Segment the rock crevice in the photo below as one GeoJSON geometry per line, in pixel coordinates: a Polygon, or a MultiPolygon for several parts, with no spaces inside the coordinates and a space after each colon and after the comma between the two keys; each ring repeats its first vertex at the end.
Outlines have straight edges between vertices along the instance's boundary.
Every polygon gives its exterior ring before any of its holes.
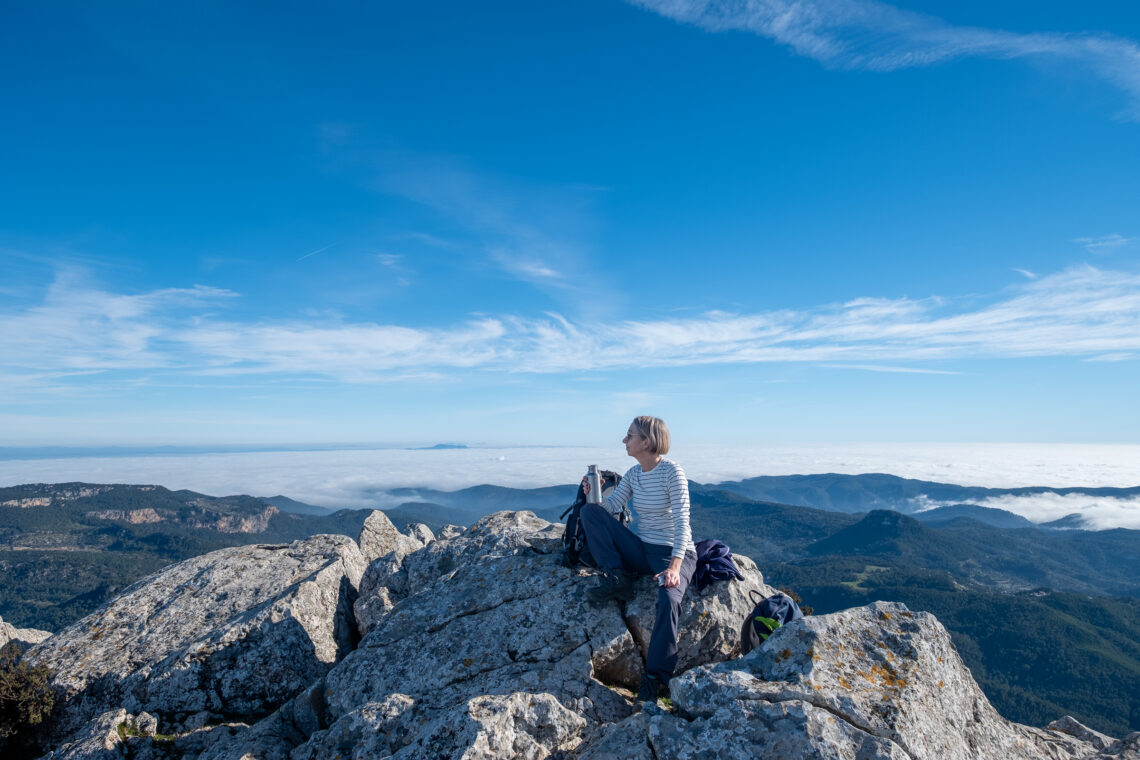
{"type": "Polygon", "coordinates": [[[790,623],[745,657],[737,657],[740,622],[752,607],[749,590],[772,593],[751,559],[734,557],[745,580],[720,583],[683,599],[678,647],[679,674],[671,683],[672,710],[635,710],[630,693],[640,678],[656,600],[654,581],[640,579],[634,601],[590,606],[583,593],[593,573],[561,565],[561,527],[524,512],[496,512],[463,531],[451,528],[435,536],[421,525],[400,532],[378,511],[366,523],[358,544],[342,537],[321,536],[281,547],[242,547],[199,557],[145,579],[100,611],[35,648],[35,658],[60,670],[57,683],[71,697],[54,758],[120,757],[116,726],[145,711],[176,738],[164,745],[147,736],[128,738],[131,760],[157,760],[173,755],[200,760],[301,760],[445,757],[657,760],[661,758],[857,758],[867,760],[1140,760],[1140,732],[1117,742],[1066,717],[1043,730],[1010,723],[998,716],[963,665],[945,630],[932,616],[884,602],[790,623]]]}

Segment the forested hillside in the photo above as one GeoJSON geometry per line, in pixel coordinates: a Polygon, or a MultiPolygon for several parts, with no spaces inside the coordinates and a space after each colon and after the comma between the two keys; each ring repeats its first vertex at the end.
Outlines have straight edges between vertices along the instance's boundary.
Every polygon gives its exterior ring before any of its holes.
{"type": "MultiPolygon", "coordinates": [[[[718,538],[756,562],[772,584],[792,588],[820,613],[880,600],[902,601],[913,609],[932,612],[948,627],[963,657],[994,704],[1010,719],[1038,725],[1066,712],[1099,729],[1119,736],[1140,726],[1140,531],[1058,531],[1026,526],[1003,515],[982,515],[1012,525],[1005,529],[973,519],[976,509],[955,509],[928,523],[886,510],[852,514],[756,501],[727,490],[692,484],[694,538],[718,538]]],[[[64,484],[0,488],[0,617],[18,626],[56,630],[91,611],[136,580],[171,563],[226,546],[290,541],[321,532],[357,536],[368,510],[347,510],[325,515],[283,513],[268,500],[247,496],[217,498],[150,486],[64,484]]],[[[467,524],[505,501],[512,508],[525,508],[528,491],[481,487],[451,493],[410,489],[400,495],[414,500],[385,511],[397,525],[423,521],[436,531],[446,523],[467,524]]],[[[573,488],[538,489],[530,499],[544,518],[557,521],[573,488]]],[[[297,503],[275,498],[285,508],[297,503]]]]}

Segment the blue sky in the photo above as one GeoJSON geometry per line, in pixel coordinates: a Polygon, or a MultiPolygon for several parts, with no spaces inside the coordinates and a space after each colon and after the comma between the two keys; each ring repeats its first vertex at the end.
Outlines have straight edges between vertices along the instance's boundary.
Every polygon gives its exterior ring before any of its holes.
{"type": "Polygon", "coordinates": [[[411,3],[8,3],[0,33],[0,72],[7,118],[0,121],[0,445],[375,443],[596,444],[620,436],[632,414],[659,414],[687,441],[711,444],[912,441],[1140,443],[1140,10],[1127,3],[875,3],[862,0],[439,2],[411,3]]]}

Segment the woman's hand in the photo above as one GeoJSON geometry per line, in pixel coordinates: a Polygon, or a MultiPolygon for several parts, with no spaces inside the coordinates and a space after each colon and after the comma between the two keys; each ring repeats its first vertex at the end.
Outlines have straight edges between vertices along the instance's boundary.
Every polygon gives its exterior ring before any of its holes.
{"type": "Polygon", "coordinates": [[[663,576],[664,582],[662,585],[667,588],[676,587],[680,585],[680,571],[682,562],[681,558],[673,557],[669,566],[655,577],[661,578],[663,576]]]}

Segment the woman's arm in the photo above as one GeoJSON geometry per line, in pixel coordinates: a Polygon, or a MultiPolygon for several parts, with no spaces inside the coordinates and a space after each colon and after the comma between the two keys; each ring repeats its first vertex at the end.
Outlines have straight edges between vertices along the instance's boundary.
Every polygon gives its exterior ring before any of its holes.
{"type": "Polygon", "coordinates": [[[617,515],[621,513],[626,503],[632,495],[632,480],[630,475],[633,471],[632,467],[623,477],[611,495],[602,502],[601,506],[611,514],[617,515]]]}
{"type": "Polygon", "coordinates": [[[673,549],[670,565],[664,572],[666,588],[680,585],[680,569],[687,546],[692,543],[689,520],[690,504],[687,479],[681,467],[675,463],[668,478],[670,508],[673,522],[673,549]]]}
{"type": "Polygon", "coordinates": [[[680,465],[674,465],[669,475],[668,481],[670,506],[673,524],[672,558],[680,562],[684,555],[687,547],[691,543],[690,514],[690,500],[687,479],[680,465]]]}

